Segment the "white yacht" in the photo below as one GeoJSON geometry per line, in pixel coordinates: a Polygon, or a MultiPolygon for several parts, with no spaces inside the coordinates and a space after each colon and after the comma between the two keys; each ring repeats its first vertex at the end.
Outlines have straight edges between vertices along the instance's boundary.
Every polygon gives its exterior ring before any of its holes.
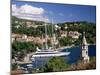
{"type": "Polygon", "coordinates": [[[43,50],[36,48],[38,49],[32,57],[32,58],[39,57],[47,57],[60,56],[65,56],[70,54],[70,52],[64,52],[56,51],[48,49],[47,50],[43,50]]]}
{"type": "Polygon", "coordinates": [[[39,57],[47,57],[58,56],[62,56],[69,55],[71,53],[69,52],[60,52],[59,50],[55,49],[54,50],[55,38],[56,40],[55,34],[53,34],[54,33],[53,30],[53,23],[52,26],[52,34],[53,40],[52,48],[48,48],[47,41],[47,31],[46,22],[45,25],[45,47],[47,48],[43,49],[39,49],[38,47],[36,48],[37,50],[33,56],[32,54],[32,58],[39,57]]]}

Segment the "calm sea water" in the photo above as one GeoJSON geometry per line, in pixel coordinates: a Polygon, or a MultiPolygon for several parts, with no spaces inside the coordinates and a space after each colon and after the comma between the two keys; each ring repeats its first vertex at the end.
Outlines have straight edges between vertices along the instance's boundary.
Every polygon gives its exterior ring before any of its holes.
{"type": "MultiPolygon", "coordinates": [[[[70,48],[68,49],[64,49],[63,52],[69,51],[70,53],[70,55],[65,57],[67,63],[71,64],[77,62],[80,58],[82,53],[81,52],[81,47],[79,46],[77,47],[70,48]]],[[[89,45],[88,48],[88,54],[91,58],[91,56],[96,56],[96,45],[89,45]]]]}
{"type": "MultiPolygon", "coordinates": [[[[71,64],[76,62],[80,59],[81,55],[81,47],[79,46],[77,47],[68,48],[61,51],[64,52],[70,52],[70,55],[66,56],[63,56],[66,62],[67,63],[71,64]]],[[[45,57],[46,58],[41,57],[43,58],[36,58],[34,62],[32,64],[34,68],[38,68],[42,67],[47,63],[50,58],[49,56],[49,58],[45,57]]],[[[88,46],[89,54],[88,52],[89,56],[96,56],[96,45],[92,45],[88,46]]],[[[25,64],[20,66],[27,67],[26,65],[28,64],[25,64]]]]}

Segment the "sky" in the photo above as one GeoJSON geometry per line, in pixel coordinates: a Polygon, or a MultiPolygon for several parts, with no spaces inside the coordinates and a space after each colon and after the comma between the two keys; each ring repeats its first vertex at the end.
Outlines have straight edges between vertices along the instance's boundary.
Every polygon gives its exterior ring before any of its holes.
{"type": "Polygon", "coordinates": [[[96,21],[96,8],[95,6],[81,5],[64,4],[49,3],[37,2],[25,2],[12,0],[12,15],[18,17],[18,18],[27,19],[34,20],[43,21],[55,23],[71,22],[80,21],[85,21],[95,23],[96,21]]]}

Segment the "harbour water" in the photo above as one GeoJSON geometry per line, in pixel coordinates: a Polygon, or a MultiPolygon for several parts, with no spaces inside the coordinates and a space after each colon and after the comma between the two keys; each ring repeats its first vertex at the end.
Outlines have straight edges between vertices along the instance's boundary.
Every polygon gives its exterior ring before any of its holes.
{"type": "MultiPolygon", "coordinates": [[[[71,53],[67,56],[63,56],[63,57],[65,60],[65,62],[70,64],[75,63],[80,59],[81,55],[81,47],[79,46],[75,46],[77,47],[67,48],[61,51],[64,52],[69,52],[71,53]]],[[[46,58],[42,57],[40,58],[35,58],[35,61],[32,62],[32,66],[35,68],[40,68],[44,66],[48,61],[51,57],[44,57],[46,58]]],[[[88,47],[89,53],[87,54],[91,57],[92,56],[96,56],[96,45],[89,45],[88,47]]],[[[27,64],[24,64],[20,66],[27,67],[27,64]]]]}

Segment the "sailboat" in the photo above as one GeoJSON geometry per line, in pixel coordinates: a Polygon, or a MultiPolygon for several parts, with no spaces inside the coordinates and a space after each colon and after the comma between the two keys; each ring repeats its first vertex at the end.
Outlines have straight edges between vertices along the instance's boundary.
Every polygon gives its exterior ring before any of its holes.
{"type": "MultiPolygon", "coordinates": [[[[37,46],[36,50],[37,50],[33,56],[32,55],[33,59],[35,57],[47,57],[58,56],[62,56],[69,55],[71,53],[69,52],[60,52],[60,51],[55,49],[53,44],[52,43],[52,48],[48,48],[47,41],[47,26],[46,22],[44,23],[45,27],[45,49],[39,49],[37,46]]],[[[55,43],[55,37],[56,39],[55,34],[53,34],[54,33],[53,30],[53,22],[52,25],[52,35],[53,39],[53,43],[55,43]]]]}

